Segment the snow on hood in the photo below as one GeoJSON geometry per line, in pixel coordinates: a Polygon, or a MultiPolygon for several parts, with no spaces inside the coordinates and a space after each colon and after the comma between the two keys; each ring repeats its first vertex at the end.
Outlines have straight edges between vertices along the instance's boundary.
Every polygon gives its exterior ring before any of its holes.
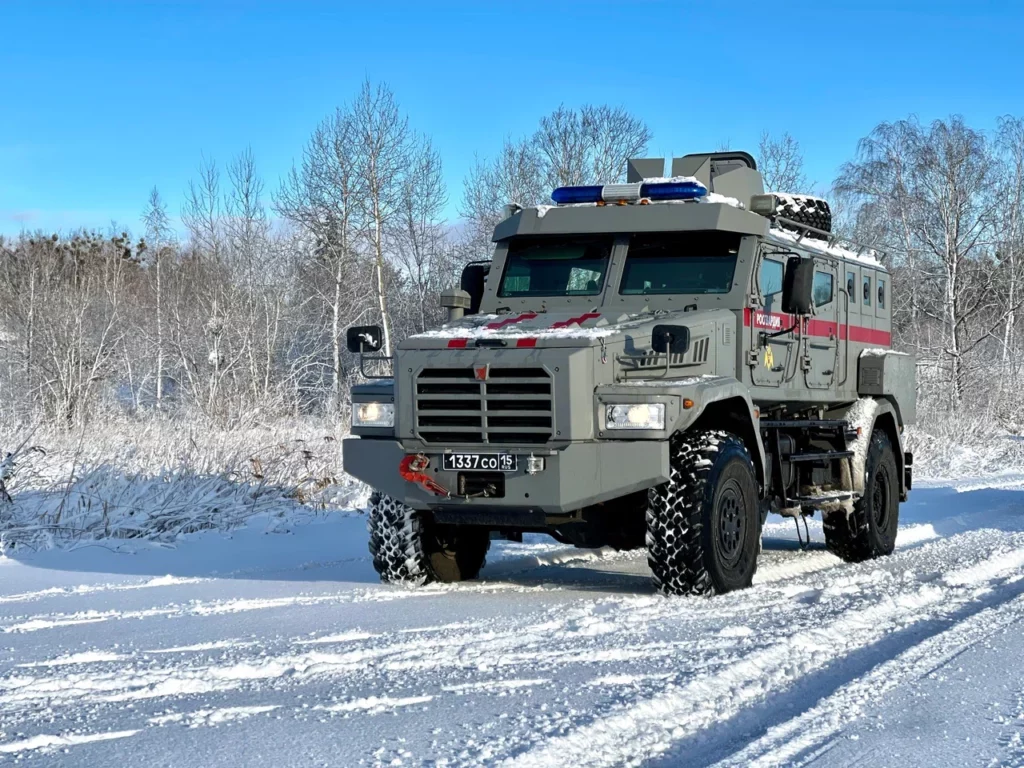
{"type": "Polygon", "coordinates": [[[618,313],[606,313],[596,309],[588,312],[527,312],[504,314],[488,314],[474,315],[438,328],[408,337],[409,341],[436,339],[455,340],[499,339],[506,340],[534,339],[539,340],[568,339],[593,340],[610,337],[630,328],[634,328],[652,321],[653,317],[647,313],[622,314],[618,313]]]}

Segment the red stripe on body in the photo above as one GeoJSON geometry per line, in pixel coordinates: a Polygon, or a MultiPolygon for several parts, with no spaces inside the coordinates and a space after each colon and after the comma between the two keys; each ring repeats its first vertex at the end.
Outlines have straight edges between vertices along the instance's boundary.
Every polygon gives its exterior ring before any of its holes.
{"type": "MultiPolygon", "coordinates": [[[[887,347],[891,346],[891,332],[861,326],[842,324],[824,320],[808,319],[805,323],[805,333],[810,336],[844,340],[887,347]]],[[[744,326],[769,331],[778,331],[787,329],[796,324],[793,316],[781,313],[772,313],[746,308],[744,312],[744,326]]]]}
{"type": "Polygon", "coordinates": [[[527,312],[515,318],[507,318],[503,320],[487,324],[486,328],[490,330],[498,330],[506,326],[532,319],[537,317],[537,313],[527,312]]]}
{"type": "Polygon", "coordinates": [[[517,348],[532,348],[536,346],[537,342],[537,338],[518,338],[516,345],[517,348]]]}
{"type": "Polygon", "coordinates": [[[449,340],[448,344],[448,348],[466,348],[468,343],[468,338],[458,338],[449,340]]]}
{"type": "Polygon", "coordinates": [[[551,325],[551,329],[556,329],[565,328],[575,324],[575,325],[579,325],[588,320],[601,317],[600,313],[594,313],[586,313],[577,317],[570,318],[566,320],[557,322],[551,325]]]}

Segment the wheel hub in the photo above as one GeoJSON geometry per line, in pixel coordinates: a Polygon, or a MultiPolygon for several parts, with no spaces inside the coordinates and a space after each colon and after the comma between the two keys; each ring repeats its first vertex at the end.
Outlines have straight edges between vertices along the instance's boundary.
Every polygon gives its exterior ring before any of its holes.
{"type": "Polygon", "coordinates": [[[742,544],[744,537],[744,514],[742,491],[734,481],[723,487],[718,497],[717,532],[718,543],[723,559],[731,563],[737,561],[742,550],[742,544]]]}
{"type": "Polygon", "coordinates": [[[884,529],[888,521],[889,511],[889,479],[884,467],[880,467],[874,478],[874,486],[872,490],[872,515],[877,528],[884,529]]]}

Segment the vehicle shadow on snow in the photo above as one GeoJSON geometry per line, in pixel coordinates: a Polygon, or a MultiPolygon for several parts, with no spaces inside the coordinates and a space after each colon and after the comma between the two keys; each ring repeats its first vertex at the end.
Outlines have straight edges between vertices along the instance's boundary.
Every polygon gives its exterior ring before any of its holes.
{"type": "MultiPolygon", "coordinates": [[[[745,708],[733,717],[715,722],[712,726],[673,744],[668,751],[643,763],[646,768],[673,768],[680,765],[695,766],[711,765],[728,758],[763,736],[770,729],[800,715],[837,692],[844,686],[863,677],[881,664],[895,658],[917,645],[988,609],[1004,604],[1024,595],[1024,580],[1016,580],[994,587],[990,592],[967,604],[951,615],[922,621],[887,635],[878,641],[839,658],[817,671],[801,677],[779,693],[768,692],[762,700],[745,708]]],[[[799,753],[789,756],[788,764],[796,764],[822,746],[820,742],[806,744],[799,753]]],[[[947,664],[952,658],[941,657],[935,664],[947,664]]]]}
{"type": "MultiPolygon", "coordinates": [[[[206,531],[189,535],[171,545],[135,540],[101,540],[79,544],[72,551],[7,548],[5,557],[50,570],[133,576],[215,578],[316,583],[330,582],[380,586],[367,552],[366,516],[355,511],[339,510],[308,515],[308,521],[279,522],[266,519],[232,531],[206,531]]],[[[652,594],[650,574],[642,551],[609,556],[601,551],[554,547],[537,552],[502,551],[497,543],[479,580],[466,585],[504,583],[531,588],[547,586],[609,594],[652,594]]],[[[1024,489],[984,488],[962,491],[947,487],[927,487],[914,490],[909,501],[901,506],[901,531],[905,544],[898,538],[897,547],[921,545],[929,540],[975,529],[1024,530],[1024,489]]],[[[795,529],[780,527],[776,517],[762,544],[769,556],[799,555],[795,529]]],[[[812,525],[810,550],[823,550],[820,526],[812,525]]],[[[457,597],[458,587],[444,594],[457,597]]]]}

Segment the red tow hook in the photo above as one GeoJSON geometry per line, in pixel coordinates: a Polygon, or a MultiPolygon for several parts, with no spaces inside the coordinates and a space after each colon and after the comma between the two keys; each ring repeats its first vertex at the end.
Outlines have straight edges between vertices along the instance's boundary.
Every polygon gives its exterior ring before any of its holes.
{"type": "Polygon", "coordinates": [[[408,455],[401,460],[399,467],[399,475],[407,481],[417,483],[433,493],[442,496],[448,496],[452,494],[423,471],[429,466],[430,459],[421,453],[414,455],[408,455]]]}

